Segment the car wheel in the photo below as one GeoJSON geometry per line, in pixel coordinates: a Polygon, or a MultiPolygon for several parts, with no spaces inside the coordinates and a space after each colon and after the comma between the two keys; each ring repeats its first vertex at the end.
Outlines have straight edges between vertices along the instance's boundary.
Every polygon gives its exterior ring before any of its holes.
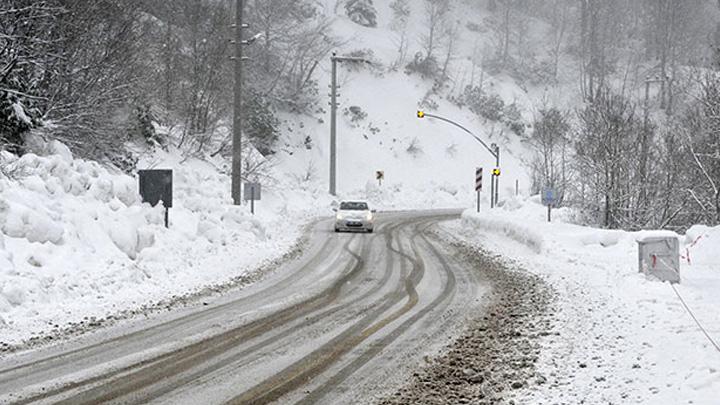
{"type": "Polygon", "coordinates": [[[340,231],[338,228],[336,228],[333,230],[337,233],[341,232],[340,231]]]}
{"type": "Polygon", "coordinates": [[[374,229],[372,228],[370,228],[368,229],[367,230],[368,233],[373,233],[374,231],[374,229]]]}

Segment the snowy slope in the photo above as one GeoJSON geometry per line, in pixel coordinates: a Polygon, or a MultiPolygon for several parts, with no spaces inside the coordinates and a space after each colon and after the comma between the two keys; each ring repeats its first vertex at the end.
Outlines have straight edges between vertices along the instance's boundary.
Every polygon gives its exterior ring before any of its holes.
{"type": "MultiPolygon", "coordinates": [[[[372,49],[374,59],[381,66],[374,69],[339,64],[338,165],[338,189],[341,196],[366,197],[376,201],[384,208],[412,208],[462,206],[473,206],[475,167],[484,167],[487,174],[495,164],[494,158],[476,141],[460,130],[448,124],[430,119],[419,120],[415,114],[432,85],[431,81],[399,71],[389,71],[388,67],[397,57],[397,34],[389,29],[391,14],[387,2],[378,2],[378,28],[368,28],[355,24],[340,12],[333,16],[333,32],[346,43],[336,52],[340,55],[363,49],[372,49]],[[368,116],[355,123],[343,111],[352,106],[360,107],[368,116]],[[378,190],[375,179],[375,170],[385,171],[385,183],[378,190]],[[421,151],[415,154],[406,151],[414,140],[421,151]]],[[[489,41],[489,33],[478,34],[465,29],[465,22],[482,20],[475,9],[462,2],[454,2],[453,17],[460,28],[458,50],[451,67],[454,82],[448,84],[450,88],[430,97],[439,107],[432,112],[456,121],[476,134],[488,144],[495,142],[501,145],[501,198],[514,194],[516,179],[522,191],[528,188],[528,176],[522,162],[529,153],[516,135],[500,123],[483,120],[467,109],[461,109],[446,99],[453,87],[458,91],[468,83],[469,59],[476,41],[489,41]]],[[[329,164],[329,107],[324,98],[321,103],[322,112],[311,117],[286,117],[281,142],[284,146],[277,157],[281,169],[291,172],[305,172],[308,166],[314,167],[318,183],[327,188],[329,164]],[[312,149],[305,148],[304,139],[309,136],[312,142],[312,149]]],[[[523,108],[526,121],[531,119],[533,105],[545,94],[543,89],[531,89],[530,95],[504,75],[485,78],[485,87],[502,96],[506,103],[518,102],[523,108]]],[[[411,2],[412,11],[408,27],[410,41],[409,58],[420,50],[425,16],[422,2],[411,2]]],[[[319,69],[318,79],[322,96],[326,96],[330,80],[330,62],[326,59],[319,69]]],[[[327,1],[326,8],[330,14],[334,9],[334,2],[327,1]]],[[[489,176],[485,176],[484,190],[489,190],[489,176]]]]}

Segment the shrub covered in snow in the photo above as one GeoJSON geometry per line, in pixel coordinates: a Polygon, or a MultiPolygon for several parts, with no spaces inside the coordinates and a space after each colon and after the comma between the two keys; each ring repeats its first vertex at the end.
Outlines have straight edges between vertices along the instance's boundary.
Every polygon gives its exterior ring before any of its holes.
{"type": "Polygon", "coordinates": [[[377,12],[373,4],[373,0],[347,0],[345,4],[346,15],[354,22],[365,27],[377,27],[377,12]]]}
{"type": "Polygon", "coordinates": [[[505,103],[499,95],[487,92],[480,87],[474,86],[466,86],[463,93],[460,98],[460,104],[468,106],[471,111],[480,116],[493,121],[501,121],[504,115],[505,103]]]}

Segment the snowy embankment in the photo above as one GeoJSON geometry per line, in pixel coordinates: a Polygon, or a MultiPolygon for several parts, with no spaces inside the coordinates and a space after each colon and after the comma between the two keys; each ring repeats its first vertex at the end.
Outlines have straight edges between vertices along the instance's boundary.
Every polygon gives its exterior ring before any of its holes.
{"type": "Polygon", "coordinates": [[[236,207],[229,204],[229,178],[209,162],[190,159],[180,165],[180,154],[160,152],[153,156],[155,168],[174,168],[174,205],[170,212],[170,229],[164,228],[164,209],[141,203],[135,177],[111,172],[97,163],[73,158],[65,145],[55,142],[48,145],[48,156],[26,154],[20,159],[3,151],[0,179],[0,345],[14,344],[38,334],[64,327],[69,323],[90,323],[107,316],[226,282],[281,256],[293,247],[301,234],[301,228],[320,212],[329,211],[330,199],[315,197],[309,191],[290,199],[271,188],[264,190],[262,202],[258,202],[256,216],[250,215],[248,206],[236,207]],[[296,201],[292,206],[283,201],[296,201]]]}
{"type": "MultiPolygon", "coordinates": [[[[520,403],[588,403],[717,404],[720,397],[720,354],[686,310],[670,284],[651,279],[638,272],[637,241],[644,233],[594,229],[566,223],[570,214],[566,209],[553,210],[553,223],[547,223],[546,210],[535,197],[508,201],[502,208],[477,214],[472,210],[465,211],[461,220],[444,225],[467,242],[475,243],[514,260],[524,268],[541,275],[558,293],[554,331],[542,340],[543,350],[537,368],[542,377],[529,382],[520,403]]],[[[684,235],[679,235],[681,256],[681,284],[675,288],[713,341],[720,343],[720,227],[695,226],[684,235]]]]}

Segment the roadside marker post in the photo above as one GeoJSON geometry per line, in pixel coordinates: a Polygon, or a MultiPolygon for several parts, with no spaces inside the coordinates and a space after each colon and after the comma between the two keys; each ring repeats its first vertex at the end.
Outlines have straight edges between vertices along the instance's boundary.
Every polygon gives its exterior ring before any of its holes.
{"type": "Polygon", "coordinates": [[[482,167],[478,167],[477,169],[476,167],[475,185],[475,189],[477,193],[477,212],[480,212],[480,200],[482,188],[483,173],[483,169],[482,167]]]}
{"type": "Polygon", "coordinates": [[[244,183],[244,200],[248,201],[249,200],[251,204],[251,214],[255,215],[254,214],[254,200],[261,200],[261,183],[244,183]]]}
{"type": "Polygon", "coordinates": [[[384,171],[379,170],[377,171],[376,172],[376,178],[378,181],[379,186],[382,186],[382,182],[384,179],[384,171]]]}

